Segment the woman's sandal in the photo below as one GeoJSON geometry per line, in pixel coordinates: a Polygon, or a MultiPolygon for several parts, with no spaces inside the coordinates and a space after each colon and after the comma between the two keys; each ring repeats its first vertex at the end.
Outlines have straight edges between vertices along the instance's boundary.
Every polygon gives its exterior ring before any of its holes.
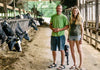
{"type": "Polygon", "coordinates": [[[73,65],[74,66],[72,66],[68,69],[77,69],[77,67],[73,65]]]}
{"type": "Polygon", "coordinates": [[[60,70],[65,69],[65,65],[60,64],[62,65],[58,67],[57,70],[60,70]]]}
{"type": "Polygon", "coordinates": [[[58,67],[56,66],[58,65],[54,63],[50,65],[49,64],[48,68],[58,67]]]}

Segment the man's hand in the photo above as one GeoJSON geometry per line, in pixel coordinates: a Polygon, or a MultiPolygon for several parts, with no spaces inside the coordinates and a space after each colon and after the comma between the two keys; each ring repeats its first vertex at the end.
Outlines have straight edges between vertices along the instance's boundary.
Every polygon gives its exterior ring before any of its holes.
{"type": "Polygon", "coordinates": [[[53,30],[52,28],[53,32],[59,32],[61,30],[58,28],[53,28],[53,30]]]}

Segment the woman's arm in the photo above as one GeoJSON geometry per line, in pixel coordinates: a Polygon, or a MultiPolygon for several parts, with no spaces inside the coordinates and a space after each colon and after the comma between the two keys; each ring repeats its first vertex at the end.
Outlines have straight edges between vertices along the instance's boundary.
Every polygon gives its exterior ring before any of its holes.
{"type": "Polygon", "coordinates": [[[49,26],[52,31],[53,29],[52,24],[51,22],[49,26]]]}
{"type": "Polygon", "coordinates": [[[83,36],[84,31],[83,26],[83,22],[81,25],[81,41],[80,39],[79,43],[82,44],[83,36]]]}
{"type": "Polygon", "coordinates": [[[83,33],[84,33],[83,22],[81,25],[81,40],[83,40],[83,33]]]}

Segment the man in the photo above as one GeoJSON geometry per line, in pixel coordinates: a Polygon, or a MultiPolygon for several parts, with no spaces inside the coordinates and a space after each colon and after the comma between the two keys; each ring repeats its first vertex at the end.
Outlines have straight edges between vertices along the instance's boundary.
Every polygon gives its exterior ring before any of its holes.
{"type": "Polygon", "coordinates": [[[60,70],[65,68],[64,63],[65,54],[64,49],[65,42],[64,29],[65,31],[68,27],[68,21],[66,17],[66,15],[65,17],[62,13],[62,6],[60,5],[59,4],[56,8],[56,10],[57,14],[56,14],[51,17],[50,24],[50,29],[52,30],[51,43],[51,47],[53,59],[53,65],[52,63],[49,67],[48,65],[48,68],[56,67],[57,66],[56,61],[56,54],[57,46],[58,48],[61,53],[61,66],[60,66],[56,69],[60,70]]]}

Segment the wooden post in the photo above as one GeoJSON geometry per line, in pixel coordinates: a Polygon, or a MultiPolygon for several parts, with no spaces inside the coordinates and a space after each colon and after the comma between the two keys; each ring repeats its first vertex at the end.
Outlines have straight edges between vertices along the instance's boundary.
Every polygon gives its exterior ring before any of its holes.
{"type": "Polygon", "coordinates": [[[51,0],[50,0],[50,4],[51,2],[51,0]]]}
{"type": "Polygon", "coordinates": [[[19,15],[21,15],[21,9],[19,7],[19,15]]]}
{"type": "Polygon", "coordinates": [[[28,0],[27,1],[27,11],[29,11],[28,4],[28,0]]]}
{"type": "Polygon", "coordinates": [[[82,9],[81,6],[81,2],[79,6],[80,11],[80,13],[82,9]]]}
{"type": "Polygon", "coordinates": [[[25,10],[23,8],[23,14],[25,14],[25,10]]]}
{"type": "Polygon", "coordinates": [[[84,0],[83,1],[83,19],[85,14],[84,10],[85,6],[84,8],[84,0]]]}
{"type": "MultiPolygon", "coordinates": [[[[86,30],[86,34],[88,34],[88,29],[87,28],[88,24],[87,17],[88,16],[87,13],[88,13],[87,10],[87,0],[85,3],[85,23],[86,21],[85,26],[86,30]]],[[[86,35],[86,40],[88,43],[88,37],[86,35]]]]}
{"type": "Polygon", "coordinates": [[[88,19],[89,17],[89,22],[91,17],[90,12],[91,12],[90,9],[90,2],[88,7],[89,13],[88,12],[89,16],[88,19]]]}
{"type": "MultiPolygon", "coordinates": [[[[91,17],[92,23],[91,27],[93,27],[93,1],[91,5],[92,5],[91,8],[92,6],[91,11],[91,15],[92,19],[91,17]]],[[[90,35],[92,38],[92,34],[93,30],[91,28],[90,30],[90,35]]],[[[90,37],[90,44],[92,44],[92,39],[90,37]]]]}
{"type": "Polygon", "coordinates": [[[79,1],[79,9],[81,13],[81,4],[80,0],[79,1]]]}
{"type": "Polygon", "coordinates": [[[79,8],[80,1],[81,0],[77,0],[77,5],[79,8]]]}
{"type": "Polygon", "coordinates": [[[1,17],[3,17],[3,13],[1,13],[1,17]]]}
{"type": "MultiPolygon", "coordinates": [[[[97,30],[98,29],[99,17],[99,3],[98,5],[99,1],[97,0],[96,1],[96,7],[95,5],[96,9],[95,11],[96,11],[95,19],[96,17],[96,27],[95,25],[96,28],[96,32],[97,30]]],[[[96,39],[98,40],[98,32],[97,32],[96,33],[95,38],[96,39]]],[[[95,41],[95,47],[98,48],[98,43],[95,41]]]]}
{"type": "Polygon", "coordinates": [[[5,19],[8,19],[7,7],[7,0],[4,0],[4,4],[3,2],[4,8],[4,15],[5,19]]]}
{"type": "Polygon", "coordinates": [[[16,16],[15,5],[15,0],[13,0],[14,4],[13,11],[14,9],[14,18],[16,16]]]}
{"type": "Polygon", "coordinates": [[[11,14],[13,17],[13,12],[11,10],[11,14]]]}

